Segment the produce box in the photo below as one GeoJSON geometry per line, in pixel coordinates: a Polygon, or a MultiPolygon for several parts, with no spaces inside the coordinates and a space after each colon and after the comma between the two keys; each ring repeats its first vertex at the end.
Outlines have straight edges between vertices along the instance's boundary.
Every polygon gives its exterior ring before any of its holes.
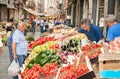
{"type": "Polygon", "coordinates": [[[91,64],[94,64],[98,63],[98,57],[97,57],[90,59],[91,64]]]}
{"type": "Polygon", "coordinates": [[[100,78],[120,78],[120,74],[119,76],[120,72],[120,54],[118,53],[108,53],[104,54],[100,54],[99,59],[99,66],[100,74],[100,78]]]}
{"type": "Polygon", "coordinates": [[[86,55],[86,59],[85,57],[86,61],[86,63],[89,70],[89,72],[77,78],[78,79],[92,79],[96,77],[96,76],[91,65],[91,62],[90,62],[88,57],[86,55]]]}
{"type": "Polygon", "coordinates": [[[90,72],[76,79],[92,79],[96,77],[93,71],[90,72]]]}

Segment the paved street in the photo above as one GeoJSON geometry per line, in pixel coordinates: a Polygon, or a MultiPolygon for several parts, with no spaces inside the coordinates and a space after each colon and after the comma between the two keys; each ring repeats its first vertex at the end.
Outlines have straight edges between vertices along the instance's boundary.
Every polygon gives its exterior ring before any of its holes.
{"type": "Polygon", "coordinates": [[[0,57],[0,79],[12,79],[12,77],[9,77],[7,71],[7,69],[10,63],[8,49],[6,45],[3,49],[2,55],[0,57]]]}

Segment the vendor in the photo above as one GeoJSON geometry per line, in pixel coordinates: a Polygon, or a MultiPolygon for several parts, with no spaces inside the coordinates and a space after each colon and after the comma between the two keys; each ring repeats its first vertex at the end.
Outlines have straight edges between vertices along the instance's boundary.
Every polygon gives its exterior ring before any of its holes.
{"type": "Polygon", "coordinates": [[[94,41],[99,42],[97,41],[104,40],[104,37],[101,30],[98,26],[91,24],[90,19],[86,18],[83,18],[80,22],[80,26],[81,26],[78,30],[79,33],[83,33],[87,36],[89,40],[93,42],[94,41]]]}
{"type": "Polygon", "coordinates": [[[114,40],[116,38],[114,37],[119,37],[120,35],[120,23],[117,23],[117,21],[115,15],[112,14],[108,14],[105,18],[105,23],[108,27],[107,36],[107,41],[110,42],[114,40]]]}

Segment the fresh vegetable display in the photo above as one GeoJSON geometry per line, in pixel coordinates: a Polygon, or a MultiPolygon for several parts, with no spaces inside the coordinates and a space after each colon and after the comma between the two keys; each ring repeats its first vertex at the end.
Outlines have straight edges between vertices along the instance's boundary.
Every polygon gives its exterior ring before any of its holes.
{"type": "Polygon", "coordinates": [[[7,43],[7,37],[3,37],[2,40],[3,43],[7,43]]]}
{"type": "Polygon", "coordinates": [[[58,58],[60,57],[54,52],[56,51],[50,50],[43,50],[41,51],[40,51],[38,55],[33,59],[32,59],[28,65],[27,64],[27,68],[31,68],[34,64],[40,64],[38,65],[43,66],[47,63],[59,62],[58,58]]]}
{"type": "Polygon", "coordinates": [[[52,79],[56,76],[58,68],[58,64],[56,63],[52,63],[48,64],[45,64],[44,67],[42,67],[36,64],[34,64],[32,68],[28,69],[27,69],[23,72],[20,74],[22,79],[42,79],[40,78],[47,79],[52,79]]]}
{"type": "Polygon", "coordinates": [[[31,41],[34,41],[34,37],[33,36],[30,36],[26,37],[26,38],[29,44],[31,41]]]}
{"type": "Polygon", "coordinates": [[[78,38],[72,38],[70,41],[65,44],[61,46],[61,49],[65,51],[78,52],[78,48],[82,46],[80,46],[81,44],[81,40],[78,38]]]}
{"type": "Polygon", "coordinates": [[[89,72],[89,71],[88,67],[84,64],[82,64],[77,67],[73,65],[69,65],[65,67],[62,67],[60,71],[60,73],[58,79],[75,79],[89,72]]]}
{"type": "Polygon", "coordinates": [[[61,63],[66,64],[70,63],[66,60],[68,60],[68,56],[71,55],[75,57],[77,56],[77,53],[75,52],[63,51],[58,52],[59,56],[60,54],[60,59],[61,63]]]}
{"type": "Polygon", "coordinates": [[[104,48],[105,48],[106,52],[113,53],[119,53],[120,51],[120,37],[116,37],[115,39],[108,44],[106,44],[104,48]]]}
{"type": "MultiPolygon", "coordinates": [[[[97,44],[89,44],[85,46],[81,47],[81,40],[80,38],[84,38],[85,35],[82,35],[82,37],[78,37],[80,36],[79,34],[77,35],[68,37],[68,39],[60,38],[55,39],[55,37],[45,36],[41,37],[36,40],[33,41],[29,43],[28,49],[31,50],[31,51],[25,62],[25,70],[20,74],[22,78],[23,79],[55,79],[57,74],[58,78],[56,79],[75,79],[82,76],[87,73],[90,72],[85,62],[85,57],[86,55],[91,59],[98,56],[101,53],[100,50],[101,45],[97,44]],[[79,55],[81,55],[80,58],[80,62],[76,60],[79,60],[79,55]],[[58,74],[56,73],[60,70],[60,73],[58,74]],[[80,49],[81,48],[81,51],[80,49]],[[81,53],[82,52],[84,53],[81,53]]],[[[32,40],[32,37],[30,37],[30,40],[32,40]]]]}
{"type": "MultiPolygon", "coordinates": [[[[101,52],[100,49],[101,45],[99,44],[88,44],[90,45],[83,46],[81,49],[83,53],[89,57],[89,59],[91,59],[97,57],[98,57],[101,52]]],[[[84,61],[84,58],[83,59],[84,61]]]]}
{"type": "Polygon", "coordinates": [[[28,45],[28,49],[30,50],[36,46],[38,46],[44,44],[49,41],[54,41],[58,40],[53,38],[55,37],[51,37],[43,36],[45,37],[41,37],[36,40],[32,42],[28,45]]]}
{"type": "Polygon", "coordinates": [[[30,54],[26,60],[27,60],[27,64],[38,55],[41,51],[50,50],[54,50],[55,51],[59,49],[59,44],[55,44],[57,43],[54,41],[48,41],[50,42],[46,42],[45,44],[38,46],[37,46],[34,48],[33,49],[30,54]]]}

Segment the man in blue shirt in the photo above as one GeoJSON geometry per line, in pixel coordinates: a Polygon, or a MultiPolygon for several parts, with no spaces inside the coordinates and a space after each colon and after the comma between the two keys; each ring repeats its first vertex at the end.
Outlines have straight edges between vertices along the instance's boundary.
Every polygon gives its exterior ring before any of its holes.
{"type": "Polygon", "coordinates": [[[20,66],[21,67],[24,62],[25,58],[27,55],[28,43],[26,39],[25,40],[24,32],[26,28],[26,26],[24,22],[20,22],[20,24],[19,22],[17,28],[13,34],[12,39],[13,39],[12,46],[13,51],[14,55],[14,58],[15,60],[18,59],[20,66]]]}
{"type": "MultiPolygon", "coordinates": [[[[23,64],[25,59],[27,55],[28,45],[28,43],[25,38],[24,33],[24,32],[26,29],[27,28],[24,22],[19,22],[17,28],[13,34],[12,37],[12,51],[14,55],[12,56],[14,56],[14,60],[18,60],[20,67],[22,67],[22,63],[23,64]]],[[[16,77],[13,77],[13,79],[18,79],[18,76],[14,76],[16,77]]]]}
{"type": "Polygon", "coordinates": [[[105,22],[108,27],[107,36],[107,41],[110,42],[114,40],[116,38],[114,37],[119,37],[120,35],[120,23],[117,23],[117,21],[115,15],[111,14],[108,14],[105,18],[105,22]]]}
{"type": "Polygon", "coordinates": [[[104,37],[101,30],[98,26],[91,24],[90,19],[86,18],[83,18],[80,23],[81,28],[78,29],[78,32],[83,33],[87,36],[90,41],[94,41],[98,42],[100,40],[104,40],[104,37]]]}

